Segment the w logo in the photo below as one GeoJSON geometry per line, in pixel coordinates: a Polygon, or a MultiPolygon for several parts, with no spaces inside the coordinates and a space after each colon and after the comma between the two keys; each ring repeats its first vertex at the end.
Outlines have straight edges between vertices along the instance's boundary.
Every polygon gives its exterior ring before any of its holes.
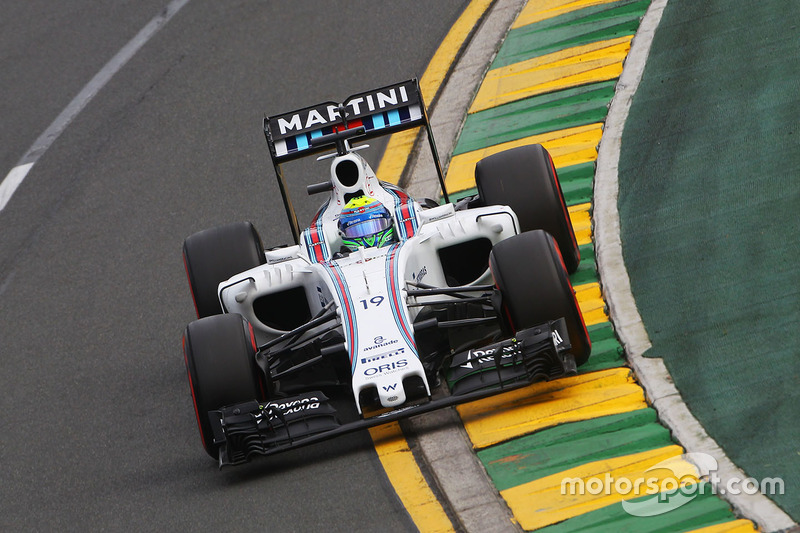
{"type": "Polygon", "coordinates": [[[393,391],[396,389],[397,384],[395,382],[395,384],[387,386],[383,386],[383,388],[386,392],[393,391]]]}

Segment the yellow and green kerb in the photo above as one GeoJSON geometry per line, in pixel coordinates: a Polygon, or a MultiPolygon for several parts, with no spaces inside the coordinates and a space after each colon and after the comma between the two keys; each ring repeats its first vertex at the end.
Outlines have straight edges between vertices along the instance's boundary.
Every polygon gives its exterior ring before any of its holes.
{"type": "Polygon", "coordinates": [[[592,192],[596,157],[606,115],[633,38],[651,0],[530,0],[517,18],[477,92],[449,165],[446,182],[452,198],[475,194],[474,170],[476,162],[489,155],[521,145],[540,143],[552,154],[580,247],[582,264],[571,279],[592,340],[592,355],[576,376],[544,383],[457,407],[477,454],[521,527],[527,531],[755,531],[752,522],[736,519],[727,503],[714,496],[691,464],[681,458],[684,451],[661,424],[627,365],[607,314],[595,263],[591,222],[592,192]],[[672,504],[667,512],[646,516],[631,509],[642,509],[653,497],[672,504]]]}

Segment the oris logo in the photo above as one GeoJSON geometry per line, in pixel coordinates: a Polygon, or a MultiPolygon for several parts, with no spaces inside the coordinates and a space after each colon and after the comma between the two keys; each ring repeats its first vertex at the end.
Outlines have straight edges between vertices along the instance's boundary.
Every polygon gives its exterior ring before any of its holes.
{"type": "Polygon", "coordinates": [[[389,373],[405,368],[408,364],[408,360],[402,359],[397,361],[380,365],[376,367],[367,368],[364,372],[364,376],[370,377],[385,373],[389,373]]]}

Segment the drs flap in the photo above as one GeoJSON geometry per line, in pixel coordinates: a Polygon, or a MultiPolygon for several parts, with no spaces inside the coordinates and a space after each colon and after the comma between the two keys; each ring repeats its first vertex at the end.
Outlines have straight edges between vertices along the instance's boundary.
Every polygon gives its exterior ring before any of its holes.
{"type": "Polygon", "coordinates": [[[417,80],[410,80],[350,96],[343,103],[326,102],[288,113],[265,118],[264,129],[273,159],[276,164],[330,149],[334,144],[312,144],[311,140],[332,133],[364,126],[365,132],[360,140],[385,135],[426,124],[427,120],[417,80]]]}

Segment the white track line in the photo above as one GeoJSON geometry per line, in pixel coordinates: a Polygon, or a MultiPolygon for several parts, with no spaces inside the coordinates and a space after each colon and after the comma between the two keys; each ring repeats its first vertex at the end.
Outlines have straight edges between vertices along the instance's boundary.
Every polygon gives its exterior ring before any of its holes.
{"type": "Polygon", "coordinates": [[[121,49],[89,82],[33,144],[19,162],[6,176],[0,184],[0,212],[4,209],[33,166],[74,119],[109,81],[177,12],[187,4],[190,0],[172,0],[162,11],[140,30],[138,34],[121,49]]]}
{"type": "MultiPolygon", "coordinates": [[[[747,477],[726,455],[687,408],[662,359],[642,357],[651,344],[631,292],[630,283],[623,256],[617,203],[619,190],[618,171],[622,133],[634,94],[638,88],[656,29],[668,0],[653,0],[643,19],[625,63],[607,118],[599,147],[594,186],[594,227],[596,258],[606,300],[615,329],[624,347],[630,364],[656,410],[662,423],[669,427],[677,440],[687,451],[708,453],[718,461],[719,487],[724,487],[731,478],[743,479],[747,477]]],[[[739,514],[756,522],[762,531],[774,531],[786,529],[797,525],[772,501],[762,494],[753,495],[724,493],[724,497],[739,514]]]]}

